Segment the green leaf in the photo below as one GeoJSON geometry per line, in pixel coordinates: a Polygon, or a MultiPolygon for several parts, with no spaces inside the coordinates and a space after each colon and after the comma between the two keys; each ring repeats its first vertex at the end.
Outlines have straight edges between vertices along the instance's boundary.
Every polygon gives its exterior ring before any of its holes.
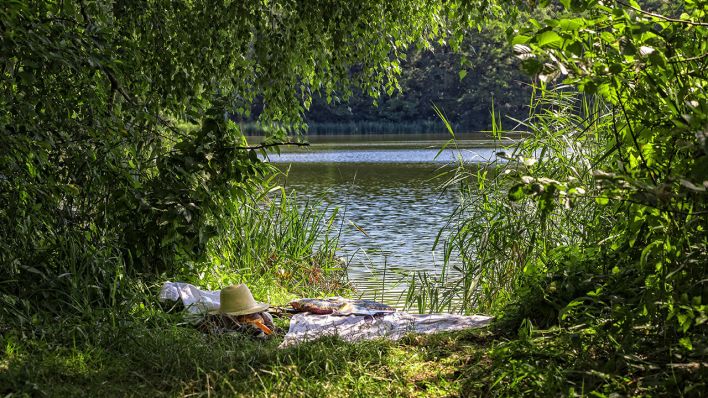
{"type": "Polygon", "coordinates": [[[608,198],[605,196],[601,196],[596,198],[595,199],[596,203],[597,203],[604,206],[605,204],[606,206],[609,202],[609,198],[608,198]]]}
{"type": "Polygon", "coordinates": [[[78,196],[80,192],[79,188],[76,185],[72,184],[65,184],[63,188],[64,188],[65,192],[73,196],[78,196]]]}
{"type": "Polygon", "coordinates": [[[602,83],[597,89],[597,93],[606,99],[610,100],[614,98],[615,97],[615,93],[613,88],[610,84],[606,83],[602,83]]]}
{"type": "Polygon", "coordinates": [[[642,9],[636,0],[628,0],[628,1],[630,5],[631,6],[638,9],[642,9]]]}
{"type": "Polygon", "coordinates": [[[618,74],[622,72],[623,70],[623,68],[621,64],[617,63],[613,63],[613,64],[609,66],[609,69],[610,73],[614,74],[618,74]]]}
{"type": "Polygon", "coordinates": [[[540,73],[543,69],[543,64],[533,57],[529,59],[523,60],[521,66],[523,71],[530,75],[536,75],[540,73]]]}
{"type": "Polygon", "coordinates": [[[536,36],[536,41],[538,45],[542,47],[551,46],[558,46],[564,39],[554,31],[549,30],[541,33],[536,36]]]}
{"type": "Polygon", "coordinates": [[[459,71],[459,80],[463,80],[466,75],[467,75],[467,71],[463,69],[459,71]]]}
{"type": "Polygon", "coordinates": [[[658,52],[652,52],[648,57],[651,62],[655,67],[657,66],[662,69],[666,67],[666,62],[664,57],[663,54],[657,51],[658,52]]]}
{"type": "Polygon", "coordinates": [[[580,18],[574,18],[572,19],[561,19],[558,23],[558,28],[564,31],[575,31],[582,27],[586,26],[586,22],[580,18]]]}
{"type": "Polygon", "coordinates": [[[640,265],[643,269],[644,268],[646,267],[650,257],[655,247],[659,247],[659,246],[663,245],[664,241],[653,241],[644,248],[641,253],[640,260],[640,265]]]}
{"type": "Polygon", "coordinates": [[[679,339],[679,344],[687,350],[690,351],[694,350],[693,349],[692,343],[689,337],[683,337],[679,339]]]}
{"type": "Polygon", "coordinates": [[[525,44],[529,42],[531,38],[531,36],[523,35],[516,35],[512,40],[511,44],[513,45],[520,44],[525,44]]]}
{"type": "Polygon", "coordinates": [[[581,42],[577,41],[569,41],[571,42],[566,41],[564,46],[565,50],[578,57],[582,56],[583,50],[583,45],[581,42]]]}
{"type": "Polygon", "coordinates": [[[525,184],[521,183],[513,186],[509,191],[508,196],[509,200],[514,201],[518,201],[524,198],[526,195],[524,192],[524,188],[525,184]]]}

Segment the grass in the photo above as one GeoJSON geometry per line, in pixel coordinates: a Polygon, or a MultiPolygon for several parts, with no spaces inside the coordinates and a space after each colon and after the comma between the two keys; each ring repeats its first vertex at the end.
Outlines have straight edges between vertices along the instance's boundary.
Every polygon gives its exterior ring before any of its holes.
{"type": "MultiPolygon", "coordinates": [[[[475,311],[495,312],[512,300],[522,281],[533,274],[546,272],[548,259],[554,248],[597,240],[607,236],[607,226],[615,223],[607,210],[596,203],[591,195],[595,195],[590,159],[598,158],[603,144],[594,134],[608,128],[610,112],[599,102],[560,89],[542,93],[531,99],[529,120],[517,121],[516,129],[527,134],[524,139],[513,141],[500,139],[511,134],[503,129],[492,108],[492,135],[497,139],[498,157],[487,164],[469,166],[461,161],[445,175],[444,189],[457,190],[460,202],[443,229],[449,232],[446,240],[437,243],[445,249],[447,266],[451,254],[458,254],[461,265],[441,279],[419,273],[412,277],[407,301],[417,303],[421,310],[447,308],[466,314],[475,311]],[[555,179],[584,187],[590,194],[586,196],[565,195],[573,198],[564,204],[559,200],[546,207],[539,206],[531,200],[513,200],[508,197],[510,188],[529,176],[555,179]],[[588,135],[579,136],[578,131],[588,135]]],[[[459,151],[453,126],[439,113],[452,138],[446,147],[459,151]]]]}
{"type": "MultiPolygon", "coordinates": [[[[102,308],[77,301],[63,312],[38,311],[34,305],[6,307],[0,313],[0,396],[286,396],[290,397],[385,396],[431,397],[442,396],[701,396],[708,378],[699,340],[694,340],[695,354],[679,356],[662,342],[660,330],[635,331],[633,338],[641,346],[625,348],[612,339],[620,334],[601,328],[578,328],[571,322],[537,331],[528,319],[519,326],[513,318],[541,310],[546,303],[539,294],[530,291],[518,300],[528,307],[505,314],[492,328],[426,336],[410,335],[397,342],[381,340],[351,344],[331,337],[285,349],[277,349],[283,335],[265,341],[238,335],[205,335],[193,328],[180,313],[168,313],[156,299],[159,284],[150,286],[128,279],[118,288],[114,298],[102,308]]],[[[326,284],[309,284],[303,270],[318,269],[309,250],[303,251],[292,279],[278,280],[278,272],[262,268],[263,276],[257,279],[252,272],[239,274],[240,266],[220,270],[224,282],[248,281],[257,299],[283,306],[296,290],[303,294],[319,295],[344,291],[344,285],[329,291],[326,284]]],[[[310,216],[299,218],[280,202],[280,221],[290,228],[272,228],[266,222],[242,235],[254,262],[270,258],[270,249],[287,250],[274,240],[287,240],[310,216]]],[[[323,273],[325,279],[337,280],[338,272],[323,273]]],[[[294,245],[314,248],[305,238],[294,245]]],[[[287,319],[278,319],[278,326],[287,331],[287,319]]],[[[274,204],[264,207],[263,212],[275,211],[274,204]]],[[[248,219],[258,214],[247,213],[248,219]]]]}
{"type": "Polygon", "coordinates": [[[214,289],[233,283],[247,283],[255,293],[267,301],[286,301],[297,296],[320,296],[346,292],[348,286],[346,282],[346,265],[337,259],[336,252],[338,241],[333,232],[337,227],[335,221],[337,214],[336,210],[327,216],[323,204],[309,201],[298,202],[294,192],[287,196],[282,188],[256,202],[246,201],[233,204],[228,218],[224,217],[219,221],[225,225],[226,233],[210,240],[206,266],[200,268],[204,270],[197,282],[202,286],[214,289]]]}
{"type": "Polygon", "coordinates": [[[179,326],[173,316],[159,316],[148,323],[138,322],[126,324],[120,328],[105,328],[101,325],[84,338],[77,338],[76,330],[52,330],[50,335],[32,339],[23,339],[15,333],[5,333],[0,341],[4,354],[0,366],[0,394],[12,396],[32,395],[61,396],[206,396],[214,395],[271,396],[440,396],[458,395],[464,383],[464,375],[458,371],[480,349],[470,339],[471,334],[458,333],[427,337],[411,336],[397,343],[382,340],[352,344],[329,338],[283,350],[277,349],[279,339],[260,341],[238,335],[228,336],[204,335],[187,326],[179,326]]]}
{"type": "MultiPolygon", "coordinates": [[[[616,244],[626,238],[621,234],[612,236],[612,229],[623,231],[624,211],[615,204],[603,205],[594,199],[603,193],[593,177],[593,170],[610,167],[606,148],[612,145],[613,113],[598,100],[561,91],[543,93],[532,105],[532,117],[519,125],[534,134],[510,147],[505,161],[471,169],[462,165],[452,174],[447,187],[460,190],[461,204],[450,218],[450,236],[445,253],[458,252],[462,261],[458,275],[435,277],[420,272],[411,280],[407,301],[422,311],[490,312],[503,319],[497,325],[508,340],[498,337],[484,355],[494,363],[489,369],[466,368],[488,387],[467,386],[472,395],[517,396],[705,396],[708,373],[704,296],[692,292],[701,276],[683,273],[685,284],[653,292],[654,269],[642,266],[652,245],[616,244]],[[563,194],[553,199],[511,196],[513,186],[543,191],[551,185],[528,185],[543,176],[549,181],[563,181],[563,194]],[[694,324],[684,315],[676,328],[674,304],[663,304],[669,291],[688,313],[696,315],[694,324]],[[584,187],[577,196],[568,187],[584,187]]],[[[689,256],[682,253],[672,268],[682,270],[689,256]]],[[[659,239],[674,239],[668,227],[659,239]]],[[[671,263],[670,255],[661,260],[671,263]]]]}
{"type": "MultiPolygon", "coordinates": [[[[0,341],[0,393],[4,396],[284,396],[292,397],[387,396],[424,397],[464,396],[668,396],[700,396],[705,387],[705,367],[697,363],[679,367],[655,366],[646,359],[629,357],[608,347],[589,342],[594,337],[575,330],[534,330],[512,337],[500,330],[486,329],[428,335],[410,335],[397,342],[378,340],[352,344],[330,337],[286,349],[277,349],[281,339],[259,340],[237,335],[205,335],[181,323],[181,316],[143,307],[141,311],[117,326],[101,321],[92,325],[82,318],[63,319],[53,323],[37,324],[31,329],[3,331],[0,341]]],[[[285,320],[278,320],[280,326],[285,326],[285,320]]]]}

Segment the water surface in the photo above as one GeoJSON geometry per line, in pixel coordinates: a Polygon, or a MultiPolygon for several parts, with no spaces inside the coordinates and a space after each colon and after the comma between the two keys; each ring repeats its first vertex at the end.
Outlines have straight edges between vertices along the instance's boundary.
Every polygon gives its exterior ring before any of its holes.
{"type": "Polygon", "coordinates": [[[488,161],[494,154],[493,148],[440,149],[446,141],[399,140],[394,141],[314,143],[310,148],[288,150],[279,155],[271,155],[269,160],[290,171],[284,183],[288,190],[294,190],[300,197],[321,198],[326,207],[339,207],[338,232],[341,249],[339,254],[349,260],[348,275],[358,294],[365,298],[381,300],[396,305],[407,287],[406,282],[412,273],[420,271],[435,273],[441,271],[443,255],[442,246],[433,249],[439,230],[448,220],[458,202],[457,192],[440,190],[440,186],[450,172],[452,164],[461,160],[468,163],[488,161]]]}
{"type": "Polygon", "coordinates": [[[448,149],[442,150],[434,148],[415,148],[411,149],[403,148],[390,149],[384,146],[365,149],[354,148],[345,146],[325,149],[306,150],[287,152],[271,156],[271,161],[281,163],[339,163],[358,164],[363,168],[370,164],[410,164],[414,163],[437,164],[452,164],[461,160],[466,163],[487,161],[494,156],[495,150],[486,148],[468,149],[448,149]]]}

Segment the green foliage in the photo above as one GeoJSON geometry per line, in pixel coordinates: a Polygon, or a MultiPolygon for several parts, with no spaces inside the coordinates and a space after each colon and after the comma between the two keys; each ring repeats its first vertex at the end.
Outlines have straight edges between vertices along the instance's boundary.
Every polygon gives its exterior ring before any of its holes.
{"type": "MultiPolygon", "coordinates": [[[[488,130],[490,124],[489,107],[490,98],[494,98],[505,117],[522,118],[528,114],[527,104],[531,95],[530,78],[520,71],[512,50],[506,44],[504,30],[511,22],[487,21],[480,30],[466,34],[458,49],[452,49],[450,45],[434,44],[432,49],[418,49],[408,52],[400,66],[399,89],[376,100],[377,106],[372,105],[372,100],[363,92],[354,90],[352,97],[345,101],[333,100],[329,102],[324,98],[315,96],[311,106],[305,114],[308,125],[308,134],[347,134],[368,132],[370,126],[376,127],[378,133],[397,132],[420,133],[445,131],[431,105],[441,108],[458,133],[475,131],[488,130]]],[[[533,12],[540,16],[546,15],[542,8],[533,12]]],[[[529,14],[517,16],[514,21],[520,21],[529,14]]]]}
{"type": "Polygon", "coordinates": [[[683,348],[692,351],[684,338],[692,327],[704,339],[705,321],[694,314],[704,312],[704,277],[708,261],[706,225],[708,176],[703,167],[708,160],[704,137],[708,119],[708,81],[703,73],[695,72],[705,69],[708,37],[705,2],[687,3],[681,15],[675,18],[644,11],[634,2],[608,6],[579,2],[566,7],[584,11],[582,20],[559,19],[537,23],[534,29],[514,39],[527,65],[543,63],[540,79],[548,81],[561,76],[584,92],[603,98],[611,108],[611,128],[603,134],[609,138],[602,149],[605,166],[593,162],[593,173],[600,206],[612,204],[612,212],[621,212],[624,218],[613,224],[612,241],[602,245],[607,257],[620,250],[632,260],[613,269],[617,274],[635,273],[642,286],[636,293],[640,299],[625,316],[628,323],[646,322],[670,329],[683,348]],[[551,42],[545,39],[551,34],[557,39],[551,42]]]}
{"type": "Polygon", "coordinates": [[[606,137],[601,132],[609,126],[610,114],[603,104],[560,89],[552,92],[541,91],[531,104],[531,118],[518,122],[524,139],[497,152],[497,160],[489,164],[471,167],[461,162],[452,173],[444,189],[460,189],[461,203],[452,216],[447,240],[444,244],[447,262],[454,255],[458,255],[461,265],[452,267],[440,284],[446,285],[446,300],[463,313],[500,310],[524,281],[552,271],[549,266],[554,250],[605,237],[614,218],[603,213],[591,197],[594,193],[591,166],[593,160],[601,159],[600,149],[606,137]]]}
{"type": "Polygon", "coordinates": [[[172,316],[155,315],[145,322],[125,323],[121,329],[94,326],[88,336],[65,330],[45,328],[45,337],[27,341],[16,335],[0,335],[0,349],[3,355],[0,377],[0,394],[12,396],[36,395],[65,396],[87,395],[94,396],[242,396],[335,397],[444,396],[469,394],[484,390],[480,388],[470,389],[464,386],[465,374],[458,371],[477,364],[471,360],[482,355],[477,346],[464,335],[409,337],[400,342],[381,340],[353,344],[331,337],[287,349],[278,349],[279,339],[257,341],[240,335],[220,336],[205,335],[191,328],[173,325],[179,320],[172,316]]]}
{"type": "MultiPolygon", "coordinates": [[[[198,274],[202,286],[216,289],[234,283],[246,283],[256,295],[285,302],[298,297],[321,297],[340,294],[348,288],[345,262],[336,257],[337,242],[335,220],[338,214],[336,210],[328,214],[321,203],[299,202],[294,192],[289,196],[281,189],[263,198],[246,202],[227,202],[222,205],[228,208],[227,215],[219,220],[225,233],[209,241],[206,262],[189,271],[198,274]]],[[[189,281],[188,274],[183,277],[189,281]]]]}
{"type": "Polygon", "coordinates": [[[443,28],[450,22],[467,27],[486,1],[444,4],[440,1],[348,2],[279,1],[275,2],[227,2],[158,0],[102,2],[84,0],[78,1],[6,2],[0,10],[0,258],[0,290],[8,294],[7,301],[35,299],[38,290],[47,298],[67,289],[83,285],[82,297],[101,305],[111,300],[122,277],[171,275],[188,270],[198,274],[197,264],[204,264],[210,239],[237,229],[220,221],[251,196],[258,196],[272,171],[258,159],[263,147],[248,145],[239,127],[230,121],[225,109],[245,116],[256,97],[265,104],[258,121],[269,128],[268,145],[284,140],[287,125],[298,135],[304,128],[302,116],[316,94],[348,98],[355,87],[375,98],[396,88],[405,49],[412,46],[428,47],[431,40],[448,38],[456,44],[456,31],[443,28]]]}
{"type": "Polygon", "coordinates": [[[625,355],[614,362],[603,361],[603,354],[610,347],[593,345],[594,335],[581,330],[538,330],[530,326],[523,338],[511,340],[482,331],[472,331],[421,336],[408,336],[398,342],[382,340],[351,344],[331,337],[287,349],[276,349],[280,339],[257,341],[237,335],[209,336],[185,326],[175,326],[180,318],[147,310],[140,313],[137,322],[123,322],[118,328],[98,323],[77,327],[77,319],[64,319],[60,325],[37,326],[38,336],[31,340],[10,332],[0,336],[0,349],[3,354],[0,393],[11,396],[35,395],[66,396],[84,395],[99,396],[146,395],[153,396],[218,395],[257,396],[538,396],[609,396],[614,393],[625,396],[668,396],[680,391],[686,396],[699,395],[706,386],[698,369],[686,366],[662,370],[639,356],[625,355]]]}
{"type": "Polygon", "coordinates": [[[707,208],[708,175],[704,167],[708,156],[705,133],[708,122],[708,81],[705,76],[708,48],[705,2],[686,2],[682,7],[662,6],[663,10],[680,10],[669,16],[642,10],[637,2],[562,2],[567,14],[541,21],[531,19],[524,29],[509,29],[510,41],[525,70],[538,77],[540,91],[529,118],[520,125],[531,134],[526,140],[498,155],[501,160],[492,168],[472,169],[462,165],[448,185],[461,187],[464,202],[453,218],[457,222],[448,252],[460,252],[463,264],[456,276],[428,286],[450,286],[444,297],[464,311],[490,310],[499,314],[498,330],[514,339],[491,351],[495,361],[493,392],[502,395],[665,395],[702,396],[705,387],[706,325],[705,286],[708,261],[707,208]]]}

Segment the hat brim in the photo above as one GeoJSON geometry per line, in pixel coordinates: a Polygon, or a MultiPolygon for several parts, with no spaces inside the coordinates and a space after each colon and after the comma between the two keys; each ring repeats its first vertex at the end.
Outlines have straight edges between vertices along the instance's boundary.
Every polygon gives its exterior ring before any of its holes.
{"type": "Polygon", "coordinates": [[[271,306],[266,303],[256,302],[256,305],[252,307],[240,311],[230,312],[224,312],[219,309],[210,311],[208,313],[213,315],[220,314],[236,316],[241,315],[245,315],[252,314],[265,311],[271,306]]]}

